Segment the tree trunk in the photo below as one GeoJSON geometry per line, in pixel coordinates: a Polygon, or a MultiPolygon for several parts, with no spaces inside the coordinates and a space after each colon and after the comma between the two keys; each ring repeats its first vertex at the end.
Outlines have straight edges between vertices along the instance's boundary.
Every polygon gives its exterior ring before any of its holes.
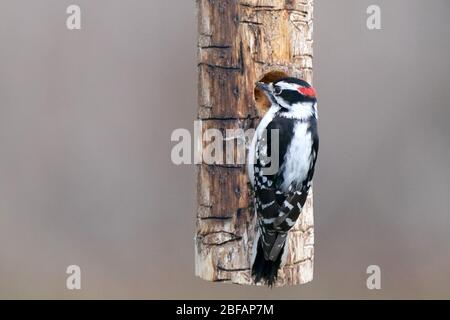
{"type": "MultiPolygon", "coordinates": [[[[203,121],[202,132],[210,128],[220,129],[225,135],[227,129],[253,129],[268,107],[268,102],[264,95],[255,89],[255,82],[260,81],[270,82],[286,75],[302,78],[311,83],[312,78],[312,22],[313,0],[197,0],[199,15],[199,101],[198,118],[203,121]]],[[[241,284],[254,284],[251,275],[251,264],[252,250],[255,233],[255,215],[252,201],[253,197],[244,164],[208,164],[204,162],[198,165],[198,197],[197,230],[195,240],[195,274],[205,280],[241,284]]],[[[313,279],[313,251],[314,237],[312,195],[311,191],[299,220],[293,229],[289,232],[286,263],[279,272],[276,286],[303,284],[313,279]]],[[[244,156],[236,145],[234,159],[244,156]]],[[[208,143],[198,141],[204,148],[208,143]]],[[[242,135],[235,139],[242,141],[242,135]]]]}

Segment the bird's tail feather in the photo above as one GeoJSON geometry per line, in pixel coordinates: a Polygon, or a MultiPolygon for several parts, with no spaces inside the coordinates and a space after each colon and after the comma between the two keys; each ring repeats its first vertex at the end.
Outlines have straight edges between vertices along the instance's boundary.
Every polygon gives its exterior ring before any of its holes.
{"type": "Polygon", "coordinates": [[[256,255],[252,268],[252,275],[256,283],[262,282],[266,283],[269,287],[273,286],[277,278],[278,271],[280,267],[284,248],[280,252],[278,256],[275,261],[267,260],[265,259],[263,250],[261,242],[261,239],[259,239],[258,244],[256,255]]]}

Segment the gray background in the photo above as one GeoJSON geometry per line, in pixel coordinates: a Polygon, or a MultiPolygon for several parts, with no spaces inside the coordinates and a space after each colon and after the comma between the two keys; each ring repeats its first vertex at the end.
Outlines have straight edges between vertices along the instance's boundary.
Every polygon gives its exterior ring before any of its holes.
{"type": "Polygon", "coordinates": [[[196,107],[196,22],[194,1],[44,0],[1,0],[0,8],[0,298],[7,298],[435,298],[450,298],[450,105],[450,42],[449,1],[389,0],[315,0],[315,85],[319,93],[321,145],[315,188],[316,253],[314,282],[304,286],[273,289],[207,283],[194,277],[193,255],[195,170],[192,166],[175,167],[170,160],[170,134],[175,127],[193,129],[196,107]],[[82,267],[82,291],[68,291],[65,287],[65,269],[71,263],[82,267]],[[82,31],[68,31],[65,26],[67,5],[74,3],[82,7],[82,31]],[[373,3],[381,5],[383,31],[369,31],[366,27],[366,7],[373,3]],[[382,291],[369,291],[366,287],[366,267],[377,263],[382,269],[382,291]]]}

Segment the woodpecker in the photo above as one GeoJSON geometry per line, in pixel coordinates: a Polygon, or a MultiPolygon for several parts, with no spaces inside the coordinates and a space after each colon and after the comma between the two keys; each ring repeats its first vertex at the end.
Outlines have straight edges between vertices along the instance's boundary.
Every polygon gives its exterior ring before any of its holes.
{"type": "Polygon", "coordinates": [[[252,259],[252,275],[255,281],[264,283],[271,287],[275,283],[278,271],[283,261],[288,233],[295,224],[301,213],[307,198],[312,182],[319,145],[317,122],[318,121],[316,90],[304,80],[293,78],[284,78],[272,83],[257,82],[257,86],[268,98],[271,104],[270,108],[261,120],[255,132],[249,149],[248,170],[249,179],[254,190],[255,197],[254,204],[258,231],[254,245],[254,253],[252,259]],[[277,164],[277,170],[273,170],[273,163],[277,164]]]}

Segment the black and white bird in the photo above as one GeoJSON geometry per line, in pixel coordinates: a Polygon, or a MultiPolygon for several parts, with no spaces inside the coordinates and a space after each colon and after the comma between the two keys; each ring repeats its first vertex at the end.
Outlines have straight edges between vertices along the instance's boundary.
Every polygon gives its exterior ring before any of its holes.
{"type": "Polygon", "coordinates": [[[275,283],[278,271],[283,262],[288,232],[295,224],[301,213],[307,198],[312,182],[319,145],[317,122],[317,104],[316,91],[306,81],[294,78],[284,78],[273,83],[257,83],[257,87],[266,94],[271,103],[271,107],[261,120],[256,130],[249,151],[248,168],[248,175],[254,190],[256,217],[258,225],[258,231],[254,246],[254,252],[252,260],[252,274],[256,282],[263,282],[270,286],[275,283]]]}

